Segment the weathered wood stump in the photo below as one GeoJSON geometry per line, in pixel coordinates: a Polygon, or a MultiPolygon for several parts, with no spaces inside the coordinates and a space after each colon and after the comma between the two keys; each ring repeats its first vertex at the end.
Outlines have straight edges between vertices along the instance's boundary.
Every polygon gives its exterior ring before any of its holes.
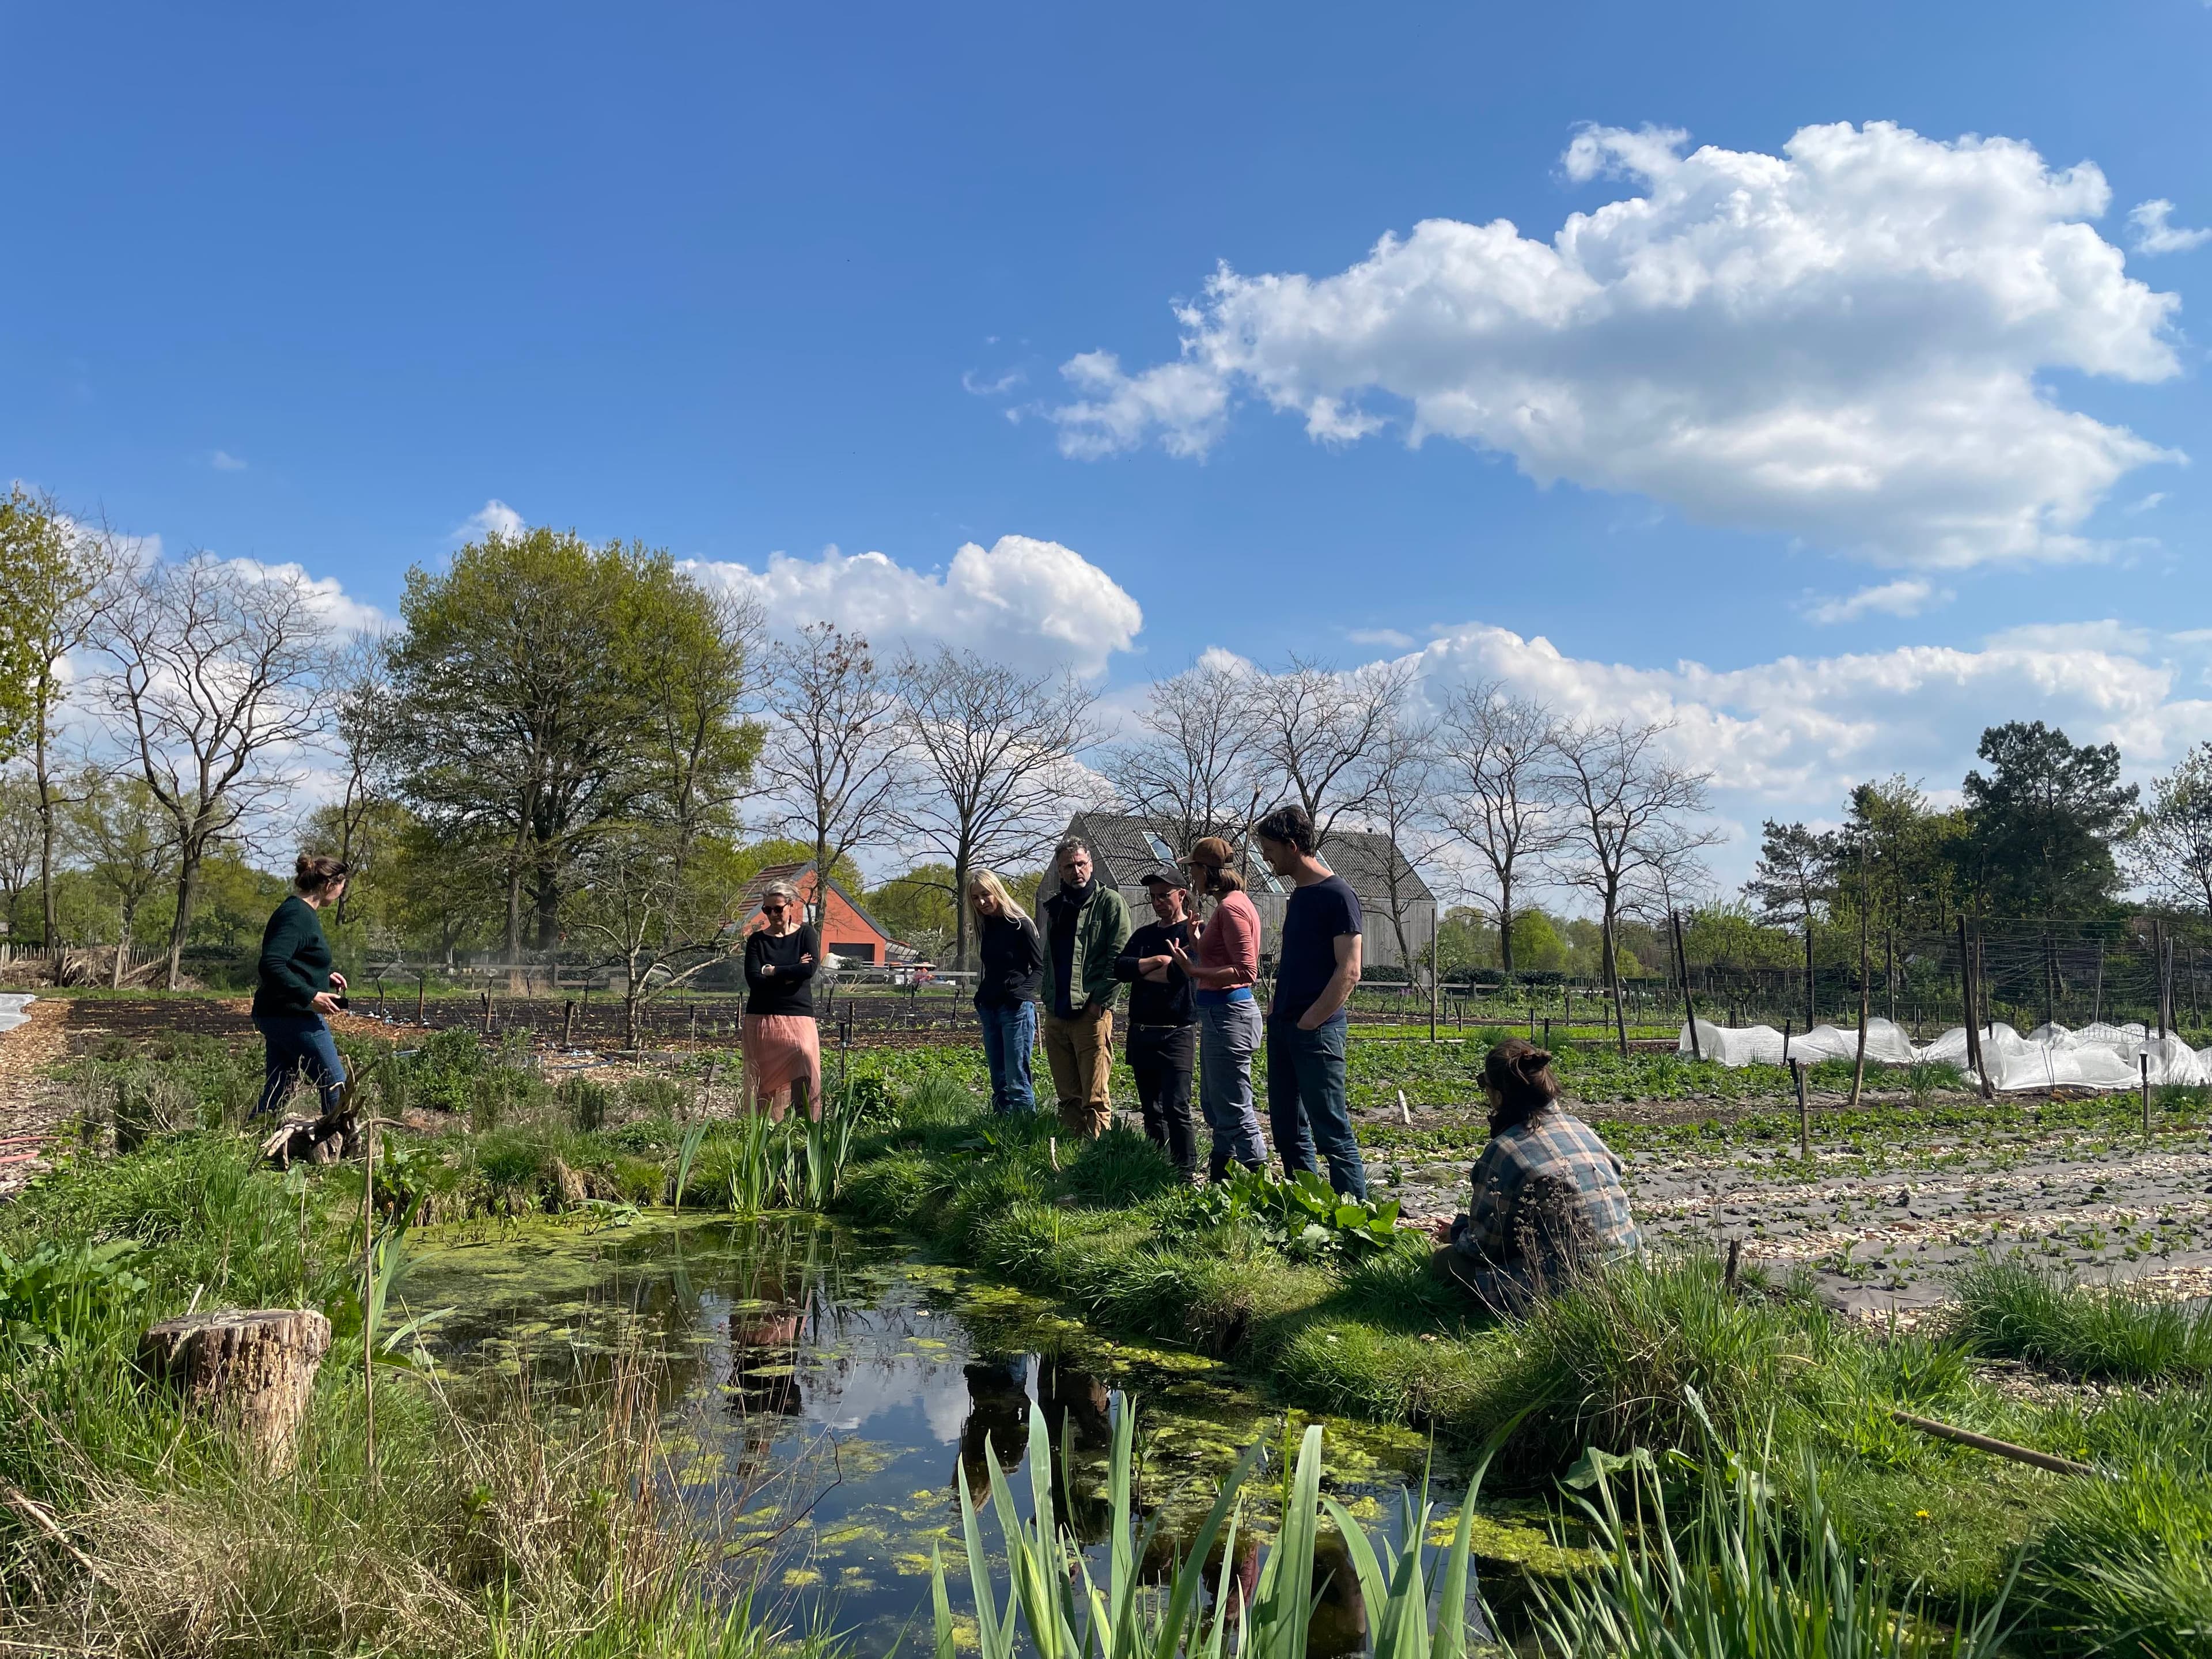
{"type": "Polygon", "coordinates": [[[217,1417],[236,1430],[265,1470],[274,1473],[290,1468],[318,1365],[331,1343],[326,1316],[313,1310],[233,1310],[190,1314],[155,1325],[142,1338],[138,1358],[144,1371],[181,1393],[188,1409],[217,1417]]]}

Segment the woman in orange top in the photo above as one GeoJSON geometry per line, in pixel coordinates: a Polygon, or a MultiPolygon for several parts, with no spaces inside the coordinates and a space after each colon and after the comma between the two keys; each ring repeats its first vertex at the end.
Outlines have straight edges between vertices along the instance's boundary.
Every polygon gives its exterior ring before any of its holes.
{"type": "Polygon", "coordinates": [[[1267,1146],[1255,1104],[1250,1067],[1262,1036],[1262,1021],[1252,989],[1257,976],[1261,921],[1234,864],[1232,849],[1223,837],[1209,836],[1194,842],[1185,861],[1198,895],[1218,899],[1212,915],[1203,922],[1194,957],[1172,942],[1169,951],[1193,982],[1200,1021],[1200,1109],[1212,1133],[1209,1179],[1224,1180],[1232,1161],[1248,1169],[1261,1170],[1267,1161],[1267,1146]]]}

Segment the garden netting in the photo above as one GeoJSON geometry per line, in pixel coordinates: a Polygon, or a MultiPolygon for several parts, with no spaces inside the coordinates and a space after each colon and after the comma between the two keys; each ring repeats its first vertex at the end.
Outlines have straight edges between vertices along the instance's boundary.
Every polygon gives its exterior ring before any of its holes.
{"type": "MultiPolygon", "coordinates": [[[[2119,1090],[2141,1085],[2145,1058],[2153,1085],[2197,1085],[2212,1082],[2212,1047],[2195,1050],[2172,1031],[2161,1036],[2136,1023],[2118,1026],[2098,1022],[2076,1030],[2051,1023],[2024,1036],[2010,1024],[1995,1024],[1981,1034],[1981,1048],[1994,1090],[2021,1091],[2062,1086],[2119,1090]]],[[[1855,1059],[1857,1052],[1857,1030],[1825,1024],[1787,1038],[1771,1025],[1724,1028],[1700,1019],[1696,1022],[1697,1053],[1729,1066],[1855,1059]]],[[[1954,1026],[1925,1045],[1915,1045],[1901,1025],[1877,1016],[1867,1023],[1867,1057],[1871,1063],[1902,1065],[1923,1061],[1952,1063],[1970,1074],[1966,1029],[1954,1026]]],[[[1693,1053],[1690,1027],[1684,1024],[1678,1047],[1683,1055],[1693,1053]]]]}
{"type": "Polygon", "coordinates": [[[27,1021],[27,1005],[35,1000],[32,995],[20,994],[0,994],[0,1032],[4,1032],[27,1021]]]}

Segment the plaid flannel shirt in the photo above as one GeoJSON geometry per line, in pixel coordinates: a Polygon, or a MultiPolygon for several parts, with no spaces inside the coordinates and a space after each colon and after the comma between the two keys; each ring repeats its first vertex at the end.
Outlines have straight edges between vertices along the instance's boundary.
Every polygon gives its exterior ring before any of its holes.
{"type": "Polygon", "coordinates": [[[1460,1252],[1498,1267],[1524,1265],[1552,1273],[1571,1267],[1577,1261],[1602,1260],[1642,1248],[1621,1180],[1623,1165],[1585,1122],[1556,1104],[1493,1136],[1472,1171],[1474,1207],[1454,1241],[1460,1252]]]}

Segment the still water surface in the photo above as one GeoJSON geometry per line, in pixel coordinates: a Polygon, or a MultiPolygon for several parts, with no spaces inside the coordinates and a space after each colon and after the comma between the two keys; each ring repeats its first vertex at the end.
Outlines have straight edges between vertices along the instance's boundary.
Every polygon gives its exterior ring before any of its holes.
{"type": "MultiPolygon", "coordinates": [[[[451,1234],[416,1253],[404,1288],[410,1310],[451,1308],[428,1345],[441,1364],[459,1374],[525,1370],[549,1386],[603,1383],[626,1348],[659,1355],[658,1386],[676,1477],[727,1563],[733,1589],[757,1577],[793,1621],[851,1632],[863,1653],[927,1650],[931,1547],[943,1553],[957,1610],[969,1607],[955,1481],[987,1505],[986,1438],[1006,1467],[1024,1455],[1030,1401],[1042,1407],[1055,1444],[1073,1438],[1073,1486],[1055,1469],[1055,1500],[1104,1575],[1105,1463],[1115,1412],[1137,1409],[1140,1509],[1165,1508],[1169,1533],[1203,1515],[1219,1478],[1255,1440],[1279,1446],[1307,1420],[1268,1406],[1200,1355],[1100,1340],[1038,1300],[911,1255],[896,1245],[808,1217],[613,1228],[592,1234],[539,1224],[451,1234]]],[[[1399,1494],[1420,1484],[1430,1449],[1417,1435],[1366,1425],[1328,1425],[1325,1487],[1378,1534],[1394,1528],[1399,1494]]],[[[1360,1652],[1364,1623],[1340,1548],[1330,1540],[1321,1565],[1329,1582],[1312,1635],[1316,1656],[1360,1652]]],[[[1261,1538],[1272,1532],[1273,1464],[1248,1515],[1261,1538]]],[[[1431,1498],[1455,1504],[1464,1488],[1441,1462],[1431,1474],[1431,1498]]],[[[996,1522],[985,1519],[986,1546],[998,1554],[996,1522]]],[[[1014,1483],[1027,1507],[1027,1472],[1014,1483]]]]}

